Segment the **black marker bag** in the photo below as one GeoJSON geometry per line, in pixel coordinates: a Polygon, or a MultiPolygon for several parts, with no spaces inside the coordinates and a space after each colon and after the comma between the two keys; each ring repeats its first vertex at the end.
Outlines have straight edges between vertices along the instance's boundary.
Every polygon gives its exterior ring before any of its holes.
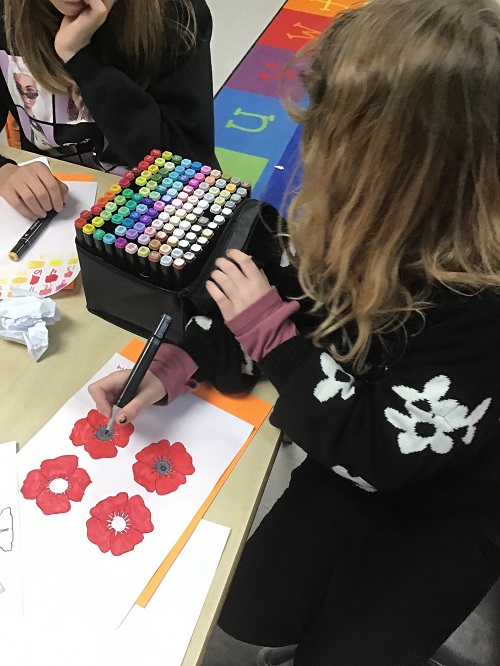
{"type": "Polygon", "coordinates": [[[214,261],[229,249],[238,249],[251,254],[264,271],[269,262],[277,260],[275,254],[277,246],[275,239],[278,226],[279,214],[273,206],[254,199],[248,199],[240,204],[227,222],[222,233],[213,245],[197,277],[191,282],[177,291],[153,284],[147,280],[132,274],[92,253],[88,248],[77,240],[76,244],[81,268],[81,273],[88,311],[119,327],[145,338],[149,337],[155,329],[163,314],[168,314],[173,318],[165,341],[176,343],[181,341],[187,323],[194,314],[211,314],[217,307],[205,288],[205,284],[214,268],[214,261]]]}

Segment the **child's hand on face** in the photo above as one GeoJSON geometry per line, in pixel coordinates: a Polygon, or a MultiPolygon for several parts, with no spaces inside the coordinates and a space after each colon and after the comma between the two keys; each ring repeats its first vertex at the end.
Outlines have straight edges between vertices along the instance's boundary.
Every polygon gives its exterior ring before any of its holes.
{"type": "Polygon", "coordinates": [[[211,280],[206,283],[207,290],[218,306],[225,321],[229,321],[253,304],[269,291],[271,287],[263,271],[259,269],[251,257],[238,250],[228,250],[227,255],[228,259],[222,258],[217,259],[215,263],[218,270],[212,271],[211,280]]]}
{"type": "Polygon", "coordinates": [[[83,0],[85,7],[80,13],[74,16],[64,16],[59,29],[56,35],[54,44],[55,50],[60,59],[65,63],[69,61],[74,55],[89,44],[93,35],[105,22],[116,0],[83,0]]]}
{"type": "Polygon", "coordinates": [[[44,218],[48,212],[54,209],[58,212],[62,210],[68,194],[68,186],[57,179],[46,165],[40,162],[34,162],[23,166],[7,164],[0,169],[0,195],[19,213],[24,217],[33,221],[39,218],[44,218]]]}

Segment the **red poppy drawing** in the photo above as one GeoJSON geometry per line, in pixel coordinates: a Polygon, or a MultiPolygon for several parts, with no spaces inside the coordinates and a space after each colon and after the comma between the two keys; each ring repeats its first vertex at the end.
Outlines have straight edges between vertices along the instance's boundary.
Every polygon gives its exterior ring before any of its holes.
{"type": "Polygon", "coordinates": [[[20,491],[26,499],[35,499],[37,505],[45,515],[65,513],[71,509],[70,501],[77,502],[81,501],[88,486],[91,482],[89,475],[84,469],[78,467],[78,457],[73,455],[66,455],[53,459],[43,461],[38,469],[29,472],[20,491]]]}
{"type": "Polygon", "coordinates": [[[70,435],[71,440],[75,446],[84,446],[84,448],[90,455],[93,459],[112,458],[117,455],[117,447],[123,448],[127,445],[135,427],[130,423],[123,425],[116,424],[108,432],[106,429],[108,419],[96,410],[91,410],[85,418],[80,419],[76,422],[70,435]]]}
{"type": "Polygon", "coordinates": [[[138,462],[133,465],[134,480],[150,492],[157,492],[160,496],[176,491],[181,485],[186,483],[186,476],[194,473],[195,469],[192,463],[192,458],[181,442],[176,442],[172,445],[165,439],[146,447],[135,456],[138,462]]]}
{"type": "Polygon", "coordinates": [[[86,523],[88,539],[100,548],[103,553],[110,551],[115,557],[131,551],[144,539],[144,534],[154,531],[154,527],[151,521],[151,512],[145,505],[143,499],[138,495],[130,497],[124,491],[117,495],[106,498],[93,507],[90,512],[91,516],[86,523]]]}

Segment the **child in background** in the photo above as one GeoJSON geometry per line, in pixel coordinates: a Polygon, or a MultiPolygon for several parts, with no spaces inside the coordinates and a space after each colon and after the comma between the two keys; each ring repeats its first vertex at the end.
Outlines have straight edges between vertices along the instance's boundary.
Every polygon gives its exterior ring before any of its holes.
{"type": "MultiPolygon", "coordinates": [[[[220,260],[207,287],[223,317],[195,317],[188,326],[182,348],[163,345],[136,398],[116,416],[119,422],[131,421],[149,404],[169,402],[200,380],[210,379],[221,391],[236,392],[248,387],[243,349],[280,393],[270,420],[309,455],[293,473],[290,485],[247,543],[220,618],[220,626],[233,637],[252,644],[274,646],[261,654],[259,663],[304,666],[420,666],[470,614],[500,575],[500,110],[500,6],[493,0],[373,0],[369,5],[341,14],[329,29],[307,49],[308,65],[302,75],[310,100],[309,108],[293,112],[303,127],[303,182],[289,213],[286,251],[276,250],[274,266],[264,276],[249,256],[234,250],[220,260]]],[[[128,373],[120,371],[89,387],[98,409],[106,416],[128,373]]]]}
{"type": "MultiPolygon", "coordinates": [[[[19,125],[22,149],[119,174],[140,161],[154,147],[163,146],[177,153],[193,155],[207,164],[217,165],[214,149],[213,95],[210,48],[212,21],[206,0],[4,0],[0,3],[3,19],[0,34],[0,128],[4,126],[9,110],[19,125]]],[[[31,219],[42,217],[51,209],[61,210],[67,190],[41,162],[21,167],[0,156],[0,194],[24,216],[31,219]]]]}

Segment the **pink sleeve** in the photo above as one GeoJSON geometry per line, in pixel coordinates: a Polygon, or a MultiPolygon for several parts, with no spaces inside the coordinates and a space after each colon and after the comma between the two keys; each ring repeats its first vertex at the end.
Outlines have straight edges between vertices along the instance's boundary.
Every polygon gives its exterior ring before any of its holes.
{"type": "Polygon", "coordinates": [[[297,329],[289,317],[300,309],[298,301],[284,302],[279,295],[276,288],[272,287],[266,294],[234,318],[225,323],[233,333],[243,349],[254,361],[258,362],[276,347],[298,334],[297,329]]]}
{"type": "Polygon", "coordinates": [[[178,396],[187,391],[192,391],[196,389],[199,384],[191,378],[198,368],[197,364],[193,360],[184,350],[174,345],[168,344],[163,344],[160,348],[152,362],[150,368],[151,372],[162,382],[166,392],[166,397],[154,404],[159,405],[171,404],[178,396]]]}

